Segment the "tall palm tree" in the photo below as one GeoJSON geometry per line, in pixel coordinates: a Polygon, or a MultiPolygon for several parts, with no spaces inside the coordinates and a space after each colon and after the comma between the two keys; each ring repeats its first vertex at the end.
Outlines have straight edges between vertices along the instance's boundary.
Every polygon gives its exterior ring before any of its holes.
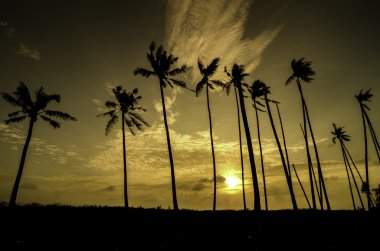
{"type": "Polygon", "coordinates": [[[269,87],[263,82],[259,80],[255,80],[253,84],[258,86],[256,87],[259,91],[262,95],[263,93],[266,106],[272,129],[280,155],[285,175],[289,190],[291,198],[292,204],[294,210],[298,210],[298,207],[296,201],[295,195],[293,190],[293,186],[291,181],[288,167],[285,161],[285,159],[276,129],[274,123],[273,118],[270,107],[268,96],[269,93],[270,95],[269,87]]]}
{"type": "Polygon", "coordinates": [[[134,74],[136,75],[140,75],[147,78],[154,76],[158,78],[160,87],[161,98],[163,110],[164,122],[166,133],[167,142],[171,173],[173,205],[174,210],[178,210],[178,205],[176,191],[174,165],[170,140],[169,128],[168,127],[166,111],[164,94],[164,90],[167,86],[172,87],[177,86],[182,88],[186,88],[186,83],[180,80],[172,77],[174,77],[182,73],[188,72],[188,68],[185,64],[178,68],[173,68],[177,61],[178,61],[178,57],[174,57],[172,54],[168,54],[166,50],[164,50],[162,45],[157,48],[153,41],[149,47],[149,51],[147,54],[147,58],[151,66],[151,69],[147,69],[139,67],[135,69],[134,74]]]}
{"type": "Polygon", "coordinates": [[[299,177],[294,164],[292,164],[294,172],[295,172],[295,174],[300,186],[306,200],[309,207],[309,209],[311,209],[311,205],[308,198],[305,190],[299,177]]]}
{"type": "Polygon", "coordinates": [[[264,96],[264,92],[259,83],[255,81],[249,90],[251,93],[251,97],[253,102],[253,106],[255,111],[256,120],[258,137],[259,146],[260,154],[261,165],[263,181],[264,197],[265,206],[265,210],[268,210],[267,194],[266,187],[265,171],[263,158],[262,147],[260,129],[260,125],[259,120],[258,111],[264,112],[261,108],[265,106],[258,100],[259,98],[264,96]]]}
{"type": "Polygon", "coordinates": [[[256,167],[255,163],[251,137],[246,112],[244,101],[243,86],[248,88],[247,84],[243,83],[245,77],[250,75],[244,72],[244,65],[239,65],[235,63],[232,68],[231,72],[228,72],[225,67],[225,71],[230,80],[229,82],[234,85],[238,92],[242,118],[246,136],[246,139],[251,168],[253,185],[254,191],[254,210],[259,211],[261,210],[260,195],[256,167]]]}
{"type": "Polygon", "coordinates": [[[196,85],[196,96],[198,97],[204,86],[206,86],[206,91],[207,105],[209,121],[210,132],[211,146],[212,153],[213,169],[214,193],[213,200],[213,211],[217,210],[216,209],[216,166],[214,148],[213,137],[212,124],[212,120],[209,99],[209,89],[215,90],[215,86],[223,87],[223,83],[218,80],[212,80],[210,79],[215,73],[219,65],[219,58],[215,58],[207,67],[204,66],[200,59],[198,59],[198,65],[202,78],[200,82],[196,85]]]}
{"type": "Polygon", "coordinates": [[[380,147],[374,130],[372,126],[372,124],[367,113],[370,109],[366,103],[366,102],[370,102],[373,95],[373,94],[370,93],[372,89],[370,89],[365,92],[363,94],[362,89],[359,94],[355,96],[360,106],[362,117],[363,126],[364,134],[365,156],[365,166],[366,180],[363,187],[365,188],[365,192],[367,196],[368,210],[372,209],[371,208],[371,203],[370,186],[368,166],[368,148],[367,129],[367,125],[369,127],[372,139],[374,143],[376,152],[380,163],[380,154],[379,156],[380,147]]]}
{"type": "Polygon", "coordinates": [[[96,116],[110,117],[110,119],[107,123],[105,132],[107,136],[113,127],[118,121],[121,114],[122,134],[123,156],[123,171],[124,177],[123,181],[124,185],[124,203],[126,208],[128,208],[127,178],[126,146],[125,137],[125,124],[128,127],[132,135],[135,135],[134,127],[141,131],[143,130],[143,126],[150,126],[143,118],[139,113],[139,111],[147,111],[143,108],[138,106],[138,102],[141,98],[141,96],[137,96],[138,94],[138,90],[136,87],[132,92],[128,92],[120,86],[118,86],[112,89],[116,101],[106,101],[105,106],[110,110],[96,116]]]}
{"type": "MultiPolygon", "coordinates": [[[[242,185],[243,205],[244,212],[245,211],[247,210],[246,204],[245,189],[244,164],[243,157],[242,144],[241,127],[240,118],[241,114],[240,116],[239,100],[236,89],[234,86],[235,102],[236,100],[237,113],[238,129],[240,152],[241,175],[242,185]]],[[[232,82],[229,82],[224,84],[227,95],[229,95],[231,87],[233,84],[232,82]]]]}
{"type": "Polygon", "coordinates": [[[35,94],[35,100],[32,100],[28,87],[21,81],[15,92],[11,93],[7,93],[3,92],[1,93],[4,100],[10,104],[20,109],[7,115],[10,118],[4,121],[6,125],[13,123],[19,123],[28,118],[29,120],[29,125],[28,132],[23,149],[18,171],[11,195],[9,205],[11,207],[15,206],[19,186],[29,145],[32,135],[34,125],[39,118],[47,122],[55,129],[60,128],[60,123],[56,119],[76,121],[77,119],[66,113],[59,111],[47,109],[48,105],[53,101],[60,103],[61,96],[57,94],[53,94],[49,95],[45,93],[43,87],[40,87],[35,94]]]}
{"type": "MultiPolygon", "coordinates": [[[[330,210],[330,205],[324,180],[320,161],[317,147],[310,120],[308,110],[304,96],[302,91],[301,80],[307,83],[311,82],[315,73],[311,67],[311,62],[307,61],[303,58],[297,60],[293,59],[291,63],[291,67],[293,71],[292,75],[288,78],[285,84],[286,85],[290,84],[293,80],[296,80],[297,86],[299,90],[301,97],[302,104],[305,135],[305,141],[308,142],[307,134],[307,130],[309,127],[311,138],[312,138],[313,146],[316,158],[318,174],[321,193],[324,197],[326,202],[327,209],[330,210]]],[[[321,209],[323,209],[323,205],[321,202],[321,209]]],[[[311,177],[311,173],[309,170],[309,174],[311,177]]],[[[308,149],[308,144],[306,146],[308,149]]],[[[310,185],[313,186],[313,184],[310,185]]],[[[315,201],[315,199],[312,200],[315,201]]]]}
{"type": "MultiPolygon", "coordinates": [[[[351,174],[352,179],[356,188],[356,189],[362,208],[364,208],[364,204],[363,204],[359,188],[358,186],[347,155],[348,150],[347,149],[344,142],[346,142],[350,141],[350,136],[346,134],[346,133],[343,129],[343,127],[336,127],[335,123],[333,123],[334,131],[331,132],[334,136],[332,140],[334,144],[336,144],[336,140],[339,140],[346,170],[347,177],[348,179],[351,197],[353,205],[353,209],[356,210],[356,207],[353,193],[351,183],[350,174],[351,174]]],[[[359,172],[359,177],[361,178],[360,174],[359,172]]]]}

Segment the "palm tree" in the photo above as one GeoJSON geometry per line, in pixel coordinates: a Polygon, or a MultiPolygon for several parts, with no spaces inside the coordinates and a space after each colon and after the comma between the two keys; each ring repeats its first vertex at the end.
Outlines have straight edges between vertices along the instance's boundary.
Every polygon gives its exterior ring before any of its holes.
{"type": "Polygon", "coordinates": [[[265,210],[268,210],[267,193],[266,188],[266,184],[265,173],[263,157],[261,140],[260,127],[259,120],[258,111],[265,112],[260,108],[265,106],[257,99],[265,95],[264,94],[263,89],[262,89],[260,84],[259,83],[255,81],[249,90],[251,93],[251,97],[253,102],[253,106],[255,111],[256,120],[258,137],[261,164],[263,181],[264,196],[265,206],[265,210]]]}
{"type": "MultiPolygon", "coordinates": [[[[352,186],[351,186],[350,174],[356,188],[363,209],[364,207],[360,193],[353,171],[352,170],[348,157],[347,157],[347,149],[344,142],[350,141],[350,136],[346,134],[342,127],[336,127],[335,123],[333,123],[334,131],[331,132],[334,136],[332,140],[334,144],[336,144],[336,140],[339,140],[346,170],[354,210],[356,210],[354,195],[353,195],[352,186]],[[350,170],[350,174],[348,171],[350,170]]],[[[360,173],[358,172],[361,179],[360,173]]],[[[352,163],[355,165],[351,159],[352,163]]]]}
{"type": "Polygon", "coordinates": [[[292,181],[291,181],[288,167],[286,164],[284,156],[277,132],[274,123],[269,103],[268,94],[270,94],[269,87],[263,82],[259,80],[257,80],[252,84],[258,86],[254,88],[259,89],[259,93],[263,93],[265,102],[267,109],[267,111],[276,142],[280,155],[285,175],[289,190],[291,198],[292,204],[294,210],[298,210],[298,207],[296,201],[295,195],[293,190],[292,181]]]}
{"type": "Polygon", "coordinates": [[[380,156],[379,154],[380,150],[380,146],[378,141],[374,130],[372,124],[366,111],[367,110],[371,110],[365,102],[370,102],[373,95],[374,94],[370,94],[371,88],[364,93],[362,93],[362,89],[359,94],[355,96],[360,106],[362,117],[364,134],[365,156],[365,172],[366,174],[365,189],[367,197],[368,209],[369,211],[371,208],[370,183],[369,181],[368,160],[368,147],[367,130],[367,126],[365,125],[368,125],[375,148],[379,161],[380,163],[380,156]]]}
{"type": "Polygon", "coordinates": [[[238,65],[235,63],[232,68],[231,72],[228,72],[225,67],[225,71],[230,80],[229,82],[234,85],[237,90],[238,91],[242,118],[246,136],[246,139],[251,168],[253,185],[254,191],[254,210],[261,211],[260,195],[256,167],[255,163],[253,150],[251,138],[250,131],[246,114],[243,91],[243,86],[247,87],[247,84],[243,83],[244,78],[250,74],[244,73],[244,65],[238,65]]]}
{"type": "Polygon", "coordinates": [[[216,208],[216,168],[214,148],[213,138],[212,123],[211,113],[209,101],[209,89],[215,90],[215,86],[223,87],[223,82],[216,80],[210,80],[216,71],[219,65],[219,58],[215,58],[206,68],[199,58],[198,65],[200,72],[202,76],[202,80],[196,85],[196,96],[198,97],[202,89],[206,84],[206,92],[207,104],[209,120],[210,133],[211,145],[212,154],[213,168],[214,193],[213,202],[213,212],[216,208]]]}
{"type": "Polygon", "coordinates": [[[308,198],[304,188],[300,179],[297,172],[294,164],[292,164],[293,169],[295,173],[295,174],[300,186],[306,200],[309,207],[309,209],[311,209],[311,205],[308,198]]]}
{"type": "Polygon", "coordinates": [[[123,159],[124,183],[124,200],[125,208],[128,208],[127,178],[126,146],[125,139],[125,126],[126,124],[133,136],[135,134],[134,127],[141,131],[143,130],[143,126],[150,126],[137,111],[146,111],[145,109],[138,106],[138,102],[141,98],[141,96],[135,96],[138,95],[138,90],[136,87],[132,92],[128,92],[120,86],[118,86],[112,89],[114,95],[117,101],[106,101],[105,106],[111,110],[101,114],[97,115],[97,117],[101,116],[106,117],[110,117],[110,119],[107,123],[105,132],[107,136],[108,135],[113,126],[117,123],[121,114],[122,128],[123,159]]]}
{"type": "MultiPolygon", "coordinates": [[[[320,161],[317,147],[311,124],[309,115],[308,110],[304,96],[302,91],[301,80],[307,83],[311,82],[315,73],[311,68],[311,62],[307,61],[303,58],[297,60],[293,59],[291,63],[291,67],[294,73],[287,79],[285,86],[286,85],[290,84],[295,78],[301,97],[303,113],[304,126],[305,134],[304,132],[305,141],[308,142],[307,133],[307,129],[309,128],[312,139],[317,165],[318,174],[321,193],[321,196],[324,195],[326,201],[327,209],[330,210],[330,205],[324,180],[320,161]]],[[[315,201],[314,195],[312,192],[313,202],[315,201]]],[[[311,175],[311,171],[309,167],[309,177],[311,175]]],[[[323,209],[323,205],[321,202],[321,209],[323,209]]],[[[308,148],[308,144],[307,142],[306,148],[308,148]]],[[[315,210],[315,202],[313,207],[315,210]]],[[[311,188],[313,185],[311,182],[311,188]]],[[[312,180],[311,176],[310,179],[312,180]]]]}
{"type": "MultiPolygon", "coordinates": [[[[235,96],[237,111],[238,131],[239,138],[240,154],[241,173],[242,185],[243,204],[243,208],[245,212],[247,210],[246,206],[245,187],[244,168],[243,156],[242,145],[241,129],[240,116],[239,99],[236,90],[235,86],[234,89],[235,96]]],[[[224,83],[227,95],[229,95],[231,86],[233,84],[232,82],[224,83]]]]}
{"type": "Polygon", "coordinates": [[[47,106],[53,101],[60,103],[61,96],[57,94],[53,94],[49,95],[45,93],[43,87],[40,87],[35,94],[35,100],[32,100],[28,87],[21,81],[15,92],[11,93],[1,93],[4,100],[10,104],[19,108],[19,110],[8,114],[9,119],[5,120],[6,125],[13,123],[20,123],[29,117],[29,129],[23,149],[18,171],[11,195],[9,205],[11,207],[15,206],[19,186],[29,145],[32,135],[34,125],[39,118],[47,122],[55,129],[60,128],[60,123],[56,119],[76,121],[77,119],[66,113],[59,111],[47,109],[47,106]]]}
{"type": "Polygon", "coordinates": [[[140,75],[147,78],[154,76],[158,78],[160,87],[162,105],[163,109],[164,122],[166,133],[167,142],[171,173],[172,188],[173,206],[174,210],[178,210],[178,205],[177,201],[175,179],[174,164],[173,159],[168,125],[165,104],[164,91],[162,90],[168,86],[172,87],[175,86],[186,88],[186,84],[182,81],[174,78],[172,78],[180,74],[187,72],[189,68],[185,65],[183,65],[179,68],[174,68],[173,70],[173,65],[178,61],[178,57],[174,57],[173,55],[169,54],[164,50],[162,45],[157,48],[153,41],[149,47],[149,51],[147,55],[148,60],[151,66],[150,70],[143,68],[137,67],[134,72],[134,75],[140,75]]]}

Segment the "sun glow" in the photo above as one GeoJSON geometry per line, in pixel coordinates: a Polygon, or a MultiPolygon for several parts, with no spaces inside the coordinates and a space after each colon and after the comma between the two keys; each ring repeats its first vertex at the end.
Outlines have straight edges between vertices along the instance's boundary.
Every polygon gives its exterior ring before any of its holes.
{"type": "Polygon", "coordinates": [[[237,189],[239,184],[241,184],[241,180],[236,178],[233,176],[229,176],[227,177],[225,182],[229,190],[230,189],[237,189]]]}

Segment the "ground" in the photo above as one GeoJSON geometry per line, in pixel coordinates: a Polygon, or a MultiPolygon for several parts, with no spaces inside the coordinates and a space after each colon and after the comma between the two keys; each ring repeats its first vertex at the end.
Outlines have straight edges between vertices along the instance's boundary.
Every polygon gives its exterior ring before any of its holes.
{"type": "Polygon", "coordinates": [[[169,210],[133,208],[129,209],[118,207],[80,207],[58,206],[42,206],[31,205],[12,208],[0,206],[1,250],[158,250],[274,250],[363,250],[369,248],[376,249],[380,219],[380,211],[367,212],[363,211],[313,211],[307,210],[291,211],[287,210],[262,212],[245,211],[203,211],[181,210],[177,212],[169,210]]]}

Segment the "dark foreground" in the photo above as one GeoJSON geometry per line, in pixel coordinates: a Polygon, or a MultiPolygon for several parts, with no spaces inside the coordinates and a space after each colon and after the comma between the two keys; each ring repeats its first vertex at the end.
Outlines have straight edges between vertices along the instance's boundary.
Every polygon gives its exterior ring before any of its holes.
{"type": "Polygon", "coordinates": [[[212,212],[206,211],[181,211],[177,212],[157,209],[137,209],[82,207],[78,208],[59,206],[38,207],[30,206],[12,208],[0,207],[0,250],[141,250],[295,250],[362,250],[372,246],[371,250],[377,250],[379,245],[380,212],[346,211],[317,212],[307,211],[279,211],[259,212],[225,211],[212,212]]]}

